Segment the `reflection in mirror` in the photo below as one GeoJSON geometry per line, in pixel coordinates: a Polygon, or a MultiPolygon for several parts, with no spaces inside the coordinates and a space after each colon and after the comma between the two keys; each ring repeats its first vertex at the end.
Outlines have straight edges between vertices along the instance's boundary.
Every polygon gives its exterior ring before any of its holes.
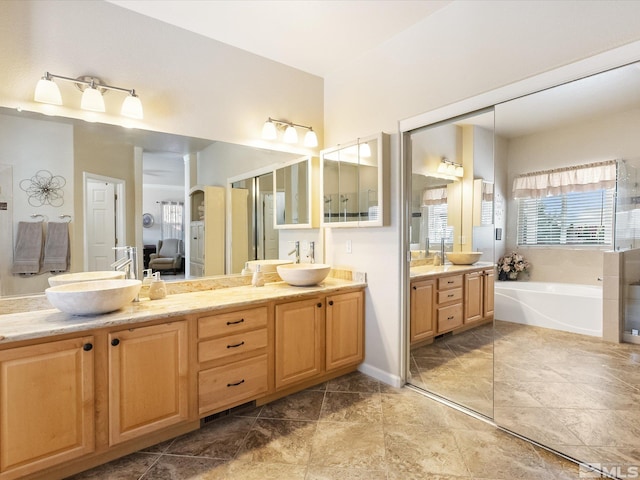
{"type": "Polygon", "coordinates": [[[275,228],[311,228],[311,159],[307,157],[275,169],[274,187],[275,193],[275,228]]]}
{"type": "Polygon", "coordinates": [[[231,250],[232,260],[230,273],[240,273],[244,267],[246,262],[252,260],[277,259],[278,255],[279,237],[278,230],[274,228],[275,220],[273,184],[274,186],[273,171],[249,178],[236,181],[231,183],[231,250]]]}
{"type": "Polygon", "coordinates": [[[562,179],[563,190],[539,195],[520,195],[517,201],[509,194],[507,213],[506,251],[518,250],[532,264],[527,282],[497,282],[495,317],[495,423],[587,464],[617,468],[615,475],[625,479],[630,467],[640,465],[640,377],[638,373],[640,344],[618,342],[621,336],[631,342],[640,337],[620,333],[626,321],[619,314],[624,311],[628,319],[638,318],[634,286],[640,278],[640,251],[636,242],[638,185],[640,105],[640,69],[637,64],[605,72],[501,104],[496,107],[496,139],[501,155],[496,160],[509,177],[501,180],[509,193],[516,178],[535,172],[568,177],[581,166],[613,163],[617,168],[617,181],[614,185],[596,184],[593,178],[579,184],[562,179]],[[563,210],[554,209],[553,202],[564,204],[563,210]],[[525,215],[525,207],[533,204],[536,208],[525,215]],[[543,232],[558,232],[557,237],[543,232]]]}
{"type": "Polygon", "coordinates": [[[383,171],[386,166],[385,157],[388,146],[388,135],[378,134],[336,147],[323,150],[321,154],[322,168],[322,224],[329,226],[379,226],[383,224],[383,200],[387,182],[383,177],[383,171]]]}
{"type": "MultiPolygon", "coordinates": [[[[485,233],[481,228],[487,229],[492,239],[493,221],[486,213],[489,224],[474,226],[471,211],[483,209],[481,204],[476,205],[474,178],[493,179],[493,111],[489,111],[410,131],[408,157],[411,163],[411,221],[409,227],[411,257],[410,268],[410,309],[409,334],[410,354],[409,383],[489,417],[493,415],[493,244],[481,241],[485,233]],[[472,265],[451,266],[445,252],[477,250],[482,245],[483,260],[472,265]],[[459,168],[447,168],[454,163],[459,168]]],[[[487,191],[485,200],[492,204],[487,191]]]]}
{"type": "MultiPolygon", "coordinates": [[[[161,205],[163,201],[176,201],[183,190],[195,184],[226,186],[228,178],[293,159],[299,155],[170,134],[126,128],[3,108],[0,112],[0,237],[0,251],[13,253],[18,221],[32,221],[31,214],[41,214],[53,223],[62,215],[70,216],[70,271],[75,272],[85,270],[85,217],[83,172],[88,172],[98,178],[122,180],[126,202],[123,221],[124,235],[118,237],[119,245],[147,245],[157,249],[157,241],[161,236],[161,205]],[[19,188],[19,181],[30,178],[42,168],[65,178],[64,204],[59,207],[44,205],[36,208],[29,205],[25,192],[19,188]],[[139,195],[143,197],[144,206],[140,214],[149,213],[154,220],[152,227],[144,229],[142,218],[137,218],[133,208],[139,195]],[[168,162],[147,162],[147,158],[152,155],[173,157],[171,162],[181,163],[179,170],[168,167],[168,162]],[[190,160],[189,165],[190,185],[184,185],[186,158],[190,160]],[[158,183],[165,173],[172,178],[172,182],[158,183]],[[143,172],[136,172],[136,162],[141,159],[143,172]],[[173,184],[177,178],[183,185],[173,184]]],[[[29,277],[11,275],[12,255],[1,255],[0,260],[0,295],[17,295],[41,293],[48,287],[49,272],[29,277]]]]}

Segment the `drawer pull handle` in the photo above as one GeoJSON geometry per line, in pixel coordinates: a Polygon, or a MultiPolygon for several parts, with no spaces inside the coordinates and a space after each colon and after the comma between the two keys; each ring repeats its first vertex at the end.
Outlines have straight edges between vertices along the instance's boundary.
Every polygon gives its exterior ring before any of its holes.
{"type": "Polygon", "coordinates": [[[228,350],[230,348],[236,348],[241,346],[244,345],[245,342],[243,341],[234,345],[227,345],[228,350]]]}
{"type": "Polygon", "coordinates": [[[448,298],[450,298],[454,297],[454,294],[450,294],[449,293],[448,298]]]}
{"type": "Polygon", "coordinates": [[[239,324],[244,322],[244,318],[241,319],[236,321],[230,322],[232,321],[229,321],[225,324],[229,325],[227,326],[232,325],[239,324]]]}
{"type": "Polygon", "coordinates": [[[455,282],[450,280],[446,282],[449,284],[453,284],[455,282]]]}
{"type": "Polygon", "coordinates": [[[228,382],[227,387],[231,387],[238,386],[244,383],[245,381],[243,378],[242,380],[236,383],[229,383],[228,382]]]}
{"type": "Polygon", "coordinates": [[[450,316],[446,319],[449,320],[453,320],[454,318],[454,316],[450,316]]]}

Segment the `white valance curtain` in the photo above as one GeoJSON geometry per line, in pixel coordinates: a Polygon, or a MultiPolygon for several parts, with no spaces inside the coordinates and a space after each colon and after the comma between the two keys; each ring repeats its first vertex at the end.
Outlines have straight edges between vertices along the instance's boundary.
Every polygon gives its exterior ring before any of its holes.
{"type": "Polygon", "coordinates": [[[616,184],[616,160],[608,161],[544,171],[535,172],[518,176],[514,179],[513,188],[513,198],[539,198],[577,192],[584,192],[614,188],[616,184]]]}
{"type": "Polygon", "coordinates": [[[439,187],[437,188],[426,189],[423,193],[422,202],[422,206],[437,205],[447,204],[447,187],[439,187]]]}

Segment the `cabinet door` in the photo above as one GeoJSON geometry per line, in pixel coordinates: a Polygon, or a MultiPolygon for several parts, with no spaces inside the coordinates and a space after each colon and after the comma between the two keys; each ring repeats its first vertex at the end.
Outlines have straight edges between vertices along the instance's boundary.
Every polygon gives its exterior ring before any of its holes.
{"type": "Polygon", "coordinates": [[[204,222],[192,222],[190,226],[190,261],[194,263],[198,263],[202,264],[204,261],[204,222]]]}
{"type": "Polygon", "coordinates": [[[410,304],[410,342],[414,343],[428,338],[433,337],[435,329],[434,314],[434,310],[436,295],[436,283],[433,279],[426,281],[419,281],[411,283],[410,304]]]}
{"type": "Polygon", "coordinates": [[[20,478],[29,473],[80,457],[94,451],[94,402],[93,365],[94,361],[93,336],[82,338],[52,342],[7,350],[0,353],[0,468],[3,478],[20,478]]]}
{"type": "Polygon", "coordinates": [[[364,344],[363,291],[330,296],[326,298],[326,327],[325,331],[326,353],[326,371],[350,365],[356,365],[364,360],[364,344]]]}
{"type": "Polygon", "coordinates": [[[494,291],[495,271],[492,269],[488,269],[484,271],[484,287],[483,291],[484,295],[483,310],[483,314],[484,318],[492,318],[494,314],[494,291]]]}
{"type": "Polygon", "coordinates": [[[481,320],[483,317],[483,278],[482,271],[464,274],[464,283],[465,281],[464,294],[465,298],[464,305],[464,323],[466,324],[481,320]]]}
{"type": "Polygon", "coordinates": [[[109,436],[111,445],[125,441],[186,420],[188,416],[188,379],[187,324],[185,320],[171,323],[109,333],[109,436]]]}
{"type": "Polygon", "coordinates": [[[288,386],[323,373],[323,336],[324,302],[319,298],[306,300],[276,305],[275,310],[275,383],[276,389],[288,386]]]}

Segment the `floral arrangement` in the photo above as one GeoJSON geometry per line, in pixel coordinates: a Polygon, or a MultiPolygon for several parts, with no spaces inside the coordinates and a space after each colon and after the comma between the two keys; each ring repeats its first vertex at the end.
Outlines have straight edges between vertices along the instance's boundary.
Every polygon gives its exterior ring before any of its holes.
{"type": "Polygon", "coordinates": [[[512,253],[505,255],[498,260],[497,267],[499,280],[513,279],[512,280],[517,279],[518,274],[522,272],[526,272],[531,265],[523,256],[513,251],[512,253]]]}

